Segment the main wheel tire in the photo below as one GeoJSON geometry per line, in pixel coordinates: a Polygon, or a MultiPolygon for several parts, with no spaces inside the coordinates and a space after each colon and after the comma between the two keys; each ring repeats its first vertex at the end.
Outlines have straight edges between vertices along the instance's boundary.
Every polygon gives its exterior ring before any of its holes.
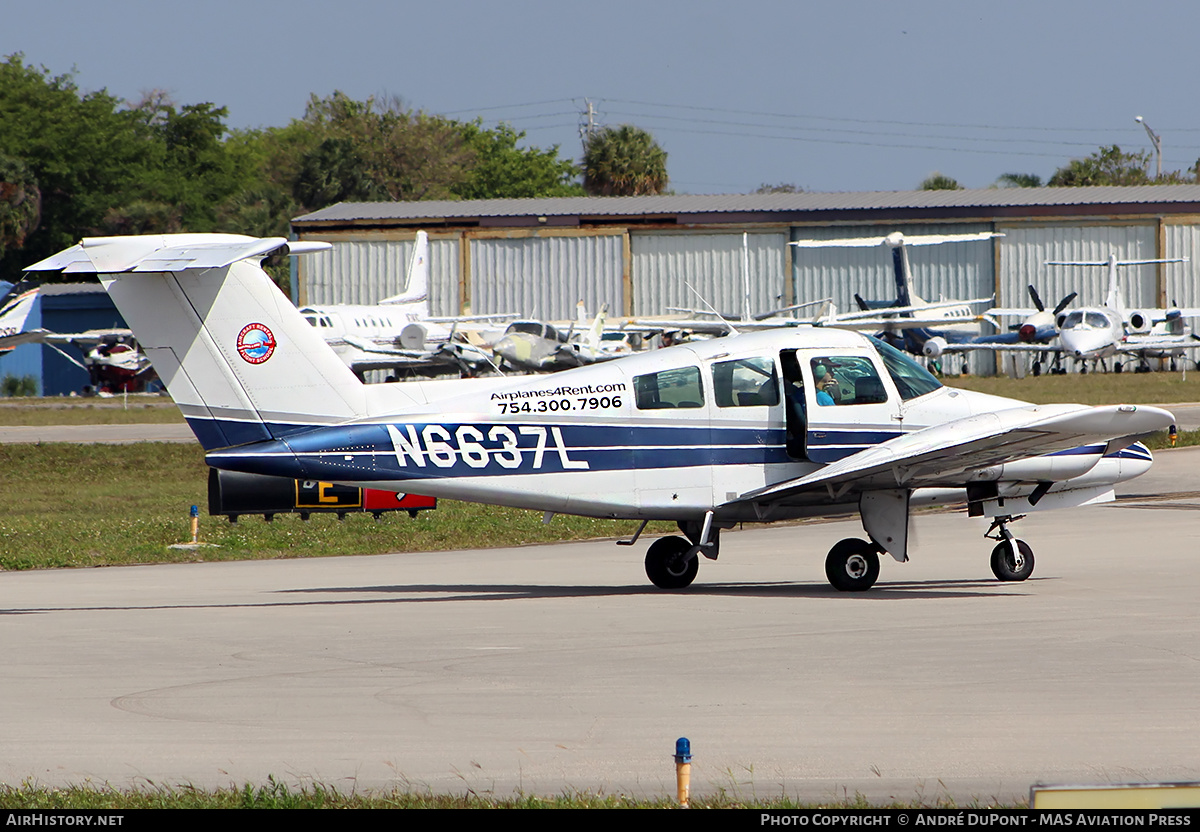
{"type": "Polygon", "coordinates": [[[681,589],[690,585],[698,574],[699,561],[698,557],[686,557],[693,544],[684,538],[672,536],[658,539],[652,543],[647,552],[645,563],[646,574],[654,585],[663,589],[681,589]]]}
{"type": "Polygon", "coordinates": [[[1024,540],[1016,540],[1017,547],[1020,553],[1020,561],[1016,559],[1008,542],[1004,540],[993,549],[991,557],[991,569],[998,580],[1006,582],[1023,581],[1030,577],[1034,569],[1034,555],[1031,547],[1024,540]]]}
{"type": "Polygon", "coordinates": [[[825,567],[828,580],[835,589],[846,592],[865,591],[871,588],[878,578],[880,567],[878,555],[873,545],[866,541],[856,538],[847,538],[838,542],[828,553],[825,567]]]}

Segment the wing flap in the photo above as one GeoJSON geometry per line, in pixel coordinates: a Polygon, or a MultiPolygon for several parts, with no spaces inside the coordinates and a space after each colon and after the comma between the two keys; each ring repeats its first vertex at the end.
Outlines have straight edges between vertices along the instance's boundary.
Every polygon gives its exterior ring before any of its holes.
{"type": "Polygon", "coordinates": [[[1172,413],[1158,408],[1128,405],[1089,407],[1081,405],[1039,405],[980,414],[909,433],[840,460],[810,474],[743,494],[737,502],[775,502],[800,493],[826,489],[832,494],[885,488],[954,487],[965,483],[964,472],[1117,438],[1139,437],[1168,427],[1175,422],[1172,413]]]}

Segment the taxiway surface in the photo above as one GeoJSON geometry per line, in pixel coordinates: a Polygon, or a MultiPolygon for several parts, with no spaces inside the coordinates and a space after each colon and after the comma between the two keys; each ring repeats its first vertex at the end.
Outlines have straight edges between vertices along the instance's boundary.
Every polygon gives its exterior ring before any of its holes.
{"type": "Polygon", "coordinates": [[[1038,554],[1035,576],[1022,584],[1000,584],[991,577],[982,525],[959,514],[919,515],[912,563],[885,562],[878,586],[862,595],[836,593],[824,582],[823,555],[837,539],[862,533],[857,521],[772,527],[725,534],[719,563],[704,562],[691,590],[666,594],[648,585],[641,570],[644,543],[629,549],[604,542],[429,554],[0,573],[0,636],[4,642],[0,782],[226,785],[280,778],[350,789],[408,787],[446,792],[555,793],[571,789],[655,796],[673,794],[673,745],[679,735],[693,741],[693,790],[825,799],[859,792],[874,799],[952,796],[959,801],[1025,798],[1030,783],[1199,780],[1200,682],[1200,567],[1200,448],[1158,454],[1156,468],[1124,489],[1137,497],[1112,505],[1034,515],[1013,526],[1038,554]]]}

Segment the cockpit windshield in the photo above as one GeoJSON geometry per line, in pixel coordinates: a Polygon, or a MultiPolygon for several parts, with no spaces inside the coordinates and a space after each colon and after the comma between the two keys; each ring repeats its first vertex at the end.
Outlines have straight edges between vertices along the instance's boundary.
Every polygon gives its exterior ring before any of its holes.
{"type": "Polygon", "coordinates": [[[1070,312],[1063,321],[1061,329],[1104,329],[1110,326],[1109,321],[1105,315],[1098,311],[1085,310],[1070,312]]]}
{"type": "Polygon", "coordinates": [[[868,340],[879,353],[902,399],[910,400],[942,388],[941,384],[929,371],[922,367],[906,354],[879,339],[869,338],[868,340]]]}

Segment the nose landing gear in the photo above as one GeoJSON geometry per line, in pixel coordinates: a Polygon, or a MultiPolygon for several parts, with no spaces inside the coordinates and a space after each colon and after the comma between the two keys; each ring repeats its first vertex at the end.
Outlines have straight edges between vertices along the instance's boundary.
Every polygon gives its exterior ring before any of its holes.
{"type": "Polygon", "coordinates": [[[1016,538],[1007,528],[1007,524],[1023,517],[997,516],[993,521],[985,537],[999,542],[991,553],[991,568],[997,579],[1006,582],[1023,581],[1030,577],[1034,569],[1034,557],[1032,548],[1024,541],[1016,538]]]}

